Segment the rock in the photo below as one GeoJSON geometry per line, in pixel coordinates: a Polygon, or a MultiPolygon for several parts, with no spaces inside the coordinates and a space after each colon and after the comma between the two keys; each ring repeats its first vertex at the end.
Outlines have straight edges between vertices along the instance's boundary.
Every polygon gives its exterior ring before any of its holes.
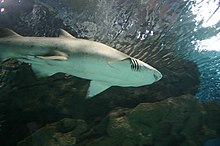
{"type": "MultiPolygon", "coordinates": [[[[98,137],[87,140],[78,144],[78,146],[108,146],[112,145],[123,146],[135,146],[133,145],[144,146],[148,145],[151,146],[168,146],[175,145],[188,146],[203,145],[210,138],[215,138],[220,136],[220,106],[216,104],[204,105],[200,104],[194,96],[190,95],[184,95],[177,97],[172,97],[163,101],[154,103],[141,103],[132,109],[119,108],[112,111],[110,113],[101,123],[102,127],[103,128],[106,129],[104,133],[98,137]],[[103,125],[107,126],[104,128],[103,125]]],[[[96,133],[95,131],[92,133],[96,133]]]]}
{"type": "Polygon", "coordinates": [[[64,118],[66,119],[64,119],[52,124],[48,124],[48,125],[40,129],[30,136],[26,138],[22,141],[18,143],[18,146],[32,146],[30,145],[39,146],[56,146],[54,145],[61,146],[72,146],[76,145],[77,139],[77,137],[81,134],[86,130],[87,130],[87,125],[85,121],[83,120],[79,120],[64,118]]]}
{"type": "MultiPolygon", "coordinates": [[[[54,123],[41,126],[39,121],[31,122],[26,122],[24,127],[16,125],[26,121],[17,122],[14,126],[18,128],[13,131],[19,130],[19,132],[27,127],[32,134],[18,143],[18,146],[28,146],[32,145],[39,146],[43,145],[52,146],[56,145],[63,146],[108,146],[136,146],[134,145],[143,146],[167,146],[176,145],[185,146],[204,145],[206,141],[220,137],[220,106],[215,103],[210,103],[202,104],[192,95],[188,94],[177,97],[171,97],[165,100],[153,103],[141,103],[133,108],[128,108],[118,107],[113,110],[104,118],[97,119],[96,123],[79,119],[65,118],[54,123]],[[86,124],[90,122],[88,126],[86,124]]],[[[19,115],[20,119],[22,111],[19,115]]],[[[14,117],[15,121],[18,117],[14,117]]],[[[7,135],[12,133],[8,132],[7,135]]]]}

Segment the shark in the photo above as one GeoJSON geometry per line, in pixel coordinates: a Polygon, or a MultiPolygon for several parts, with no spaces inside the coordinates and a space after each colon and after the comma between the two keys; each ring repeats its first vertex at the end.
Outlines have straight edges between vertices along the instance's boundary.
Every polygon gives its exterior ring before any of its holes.
{"type": "Polygon", "coordinates": [[[10,58],[14,58],[20,61],[30,64],[37,78],[47,77],[59,72],[65,73],[71,75],[81,78],[90,80],[90,82],[86,98],[92,98],[112,86],[129,87],[137,87],[151,84],[162,79],[162,74],[157,69],[142,61],[126,54],[100,42],[84,39],[77,38],[66,31],[62,29],[60,29],[58,37],[35,37],[23,36],[7,28],[0,28],[0,60],[3,61],[10,58]]]}

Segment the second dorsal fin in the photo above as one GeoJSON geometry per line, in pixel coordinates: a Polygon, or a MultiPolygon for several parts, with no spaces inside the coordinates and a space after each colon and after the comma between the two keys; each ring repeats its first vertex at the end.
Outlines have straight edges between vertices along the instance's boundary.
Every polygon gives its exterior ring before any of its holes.
{"type": "Polygon", "coordinates": [[[76,38],[66,31],[62,29],[60,29],[59,32],[59,37],[65,38],[69,38],[76,39],[76,38]]]}

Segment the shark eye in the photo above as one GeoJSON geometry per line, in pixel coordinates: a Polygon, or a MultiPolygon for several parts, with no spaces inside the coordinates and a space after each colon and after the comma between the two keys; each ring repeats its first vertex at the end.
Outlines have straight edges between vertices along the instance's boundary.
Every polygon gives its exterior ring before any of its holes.
{"type": "Polygon", "coordinates": [[[136,59],[130,58],[130,62],[131,68],[133,71],[138,71],[142,68],[141,67],[136,59]]]}

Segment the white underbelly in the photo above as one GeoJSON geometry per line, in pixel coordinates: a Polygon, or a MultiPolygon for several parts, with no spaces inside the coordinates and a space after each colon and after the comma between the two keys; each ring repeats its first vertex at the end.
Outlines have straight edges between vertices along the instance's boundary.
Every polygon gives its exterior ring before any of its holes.
{"type": "Polygon", "coordinates": [[[98,61],[93,59],[87,60],[86,59],[84,60],[79,61],[74,60],[70,61],[71,63],[67,66],[71,66],[69,72],[71,75],[86,79],[100,81],[108,83],[112,85],[125,86],[127,86],[126,83],[127,82],[120,77],[121,76],[120,71],[110,66],[107,61],[103,60],[98,61]]]}

